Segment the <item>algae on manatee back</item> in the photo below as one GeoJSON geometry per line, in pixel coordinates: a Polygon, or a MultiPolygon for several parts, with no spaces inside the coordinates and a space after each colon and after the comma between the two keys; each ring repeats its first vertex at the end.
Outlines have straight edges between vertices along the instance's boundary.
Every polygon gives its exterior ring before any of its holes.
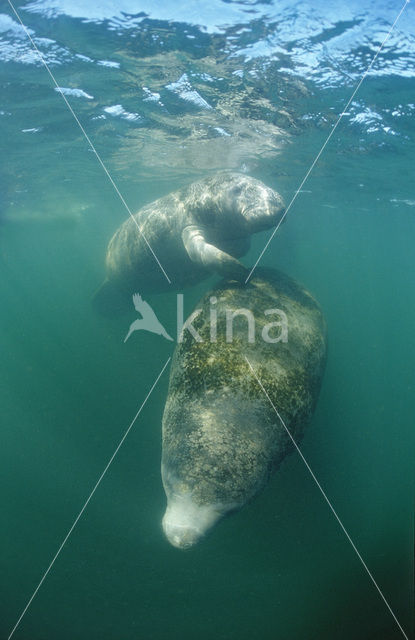
{"type": "Polygon", "coordinates": [[[293,443],[247,364],[247,357],[296,442],[302,437],[304,429],[314,410],[322,380],[326,356],[326,326],[320,307],[308,291],[288,276],[273,270],[259,269],[247,285],[225,280],[204,296],[197,306],[203,310],[192,324],[204,341],[198,343],[187,331],[176,348],[170,378],[169,391],[163,418],[162,476],[168,503],[163,522],[165,533],[172,544],[181,548],[191,547],[226,513],[241,508],[263,487],[270,475],[293,448],[293,443]],[[261,330],[271,321],[265,310],[283,310],[288,320],[287,342],[264,342],[261,330]],[[226,310],[233,312],[242,309],[251,310],[255,321],[255,342],[247,341],[246,316],[235,316],[232,342],[226,341],[226,310]],[[216,343],[211,341],[211,319],[210,306],[212,297],[216,298],[215,306],[217,317],[216,343]]]}

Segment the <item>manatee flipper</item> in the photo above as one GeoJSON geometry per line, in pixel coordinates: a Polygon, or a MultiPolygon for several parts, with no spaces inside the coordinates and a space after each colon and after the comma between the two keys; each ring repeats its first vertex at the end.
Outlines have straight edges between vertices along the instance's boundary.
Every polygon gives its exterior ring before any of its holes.
{"type": "Polygon", "coordinates": [[[206,241],[203,230],[197,226],[191,225],[184,228],[182,234],[182,238],[184,246],[191,260],[196,263],[210,270],[218,272],[225,277],[240,280],[245,279],[248,273],[248,269],[234,257],[206,241]]]}
{"type": "Polygon", "coordinates": [[[104,316],[112,316],[122,314],[129,310],[130,298],[120,286],[112,281],[106,279],[93,296],[92,300],[92,304],[95,311],[104,316]]]}

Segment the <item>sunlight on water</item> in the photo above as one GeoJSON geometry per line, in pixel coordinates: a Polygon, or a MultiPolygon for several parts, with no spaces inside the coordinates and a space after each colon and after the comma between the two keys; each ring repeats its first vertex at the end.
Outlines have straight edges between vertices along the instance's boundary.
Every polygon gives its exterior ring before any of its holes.
{"type": "MultiPolygon", "coordinates": [[[[129,214],[59,93],[67,98],[131,212],[194,181],[228,169],[260,179],[290,202],[404,3],[368,0],[328,2],[252,1],[169,2],[21,0],[14,5],[57,81],[57,90],[7,1],[0,6],[0,109],[2,169],[0,175],[1,414],[2,418],[1,468],[3,597],[0,606],[0,637],[8,636],[171,352],[173,343],[156,334],[136,332],[123,344],[135,312],[109,319],[95,314],[90,301],[103,279],[107,241],[129,214]]],[[[300,447],[407,635],[411,636],[413,614],[412,563],[414,292],[415,191],[413,178],[415,93],[415,13],[410,2],[263,257],[261,266],[275,267],[304,283],[321,304],[328,324],[329,357],[317,409],[300,447]]],[[[165,372],[14,635],[15,639],[223,639],[362,640],[404,637],[297,454],[288,457],[263,492],[238,513],[223,520],[204,541],[185,553],[169,546],[160,527],[166,501],[160,477],[161,421],[169,383],[165,372]]],[[[176,294],[171,291],[147,297],[169,335],[176,336],[176,294]]],[[[185,313],[189,313],[217,278],[213,277],[185,291],[185,313]]],[[[243,264],[253,266],[271,233],[256,234],[243,264]]]]}

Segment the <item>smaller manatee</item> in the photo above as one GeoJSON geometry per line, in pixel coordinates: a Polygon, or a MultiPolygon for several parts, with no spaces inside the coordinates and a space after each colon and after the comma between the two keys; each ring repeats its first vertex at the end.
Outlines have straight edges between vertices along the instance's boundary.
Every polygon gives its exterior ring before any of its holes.
{"type": "Polygon", "coordinates": [[[280,195],[257,179],[238,173],[224,172],[196,182],[145,206],[121,225],[109,242],[106,258],[106,279],[95,295],[94,302],[99,311],[107,313],[125,308],[134,292],[138,291],[142,294],[181,289],[199,282],[214,272],[243,281],[248,274],[247,269],[237,260],[249,250],[251,235],[276,225],[284,213],[284,204],[280,195]],[[156,256],[172,284],[170,284],[157,261],[156,256]]]}

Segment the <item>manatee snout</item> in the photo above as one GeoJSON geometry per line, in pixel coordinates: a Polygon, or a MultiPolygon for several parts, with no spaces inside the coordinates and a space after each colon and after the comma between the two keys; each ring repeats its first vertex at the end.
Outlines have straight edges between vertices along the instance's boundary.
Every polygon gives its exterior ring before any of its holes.
{"type": "Polygon", "coordinates": [[[196,544],[201,537],[201,535],[198,530],[190,526],[171,523],[165,515],[163,519],[163,529],[168,541],[175,547],[184,550],[188,549],[196,544]]]}
{"type": "Polygon", "coordinates": [[[165,534],[169,542],[177,548],[185,550],[193,546],[200,541],[213,526],[223,515],[221,510],[217,509],[212,505],[197,505],[193,500],[190,493],[181,495],[177,494],[168,498],[168,503],[166,511],[162,521],[162,526],[165,534]]]}
{"type": "Polygon", "coordinates": [[[283,216],[285,211],[285,206],[284,201],[280,194],[264,184],[258,182],[256,189],[251,191],[245,199],[245,205],[243,209],[243,214],[249,226],[250,233],[254,233],[271,228],[273,226],[277,225],[283,216]]]}

